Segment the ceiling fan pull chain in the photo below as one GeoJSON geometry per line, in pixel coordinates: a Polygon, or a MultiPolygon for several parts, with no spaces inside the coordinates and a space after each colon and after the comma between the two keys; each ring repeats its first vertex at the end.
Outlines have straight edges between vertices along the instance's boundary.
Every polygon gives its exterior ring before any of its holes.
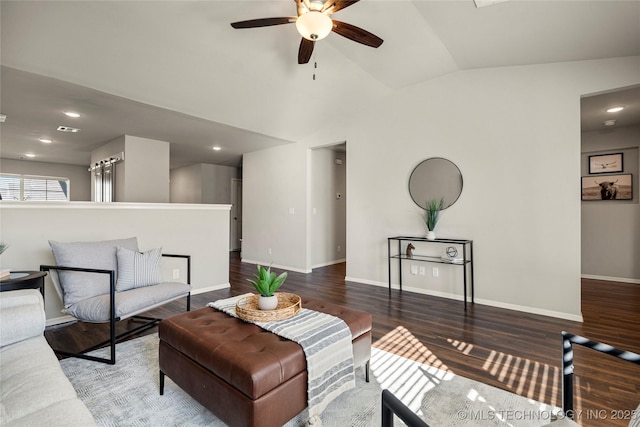
{"type": "Polygon", "coordinates": [[[317,68],[317,61],[314,61],[314,67],[313,80],[316,80],[316,75],[315,71],[317,68]]]}

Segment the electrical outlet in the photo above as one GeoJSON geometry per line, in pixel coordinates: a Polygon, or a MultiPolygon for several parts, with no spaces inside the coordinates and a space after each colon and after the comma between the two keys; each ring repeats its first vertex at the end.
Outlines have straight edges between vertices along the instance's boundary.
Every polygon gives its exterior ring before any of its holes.
{"type": "Polygon", "coordinates": [[[437,267],[433,267],[432,270],[432,277],[439,277],[439,269],[437,267]]]}
{"type": "Polygon", "coordinates": [[[271,255],[272,253],[272,249],[270,248],[268,248],[268,254],[271,255]]]}
{"type": "Polygon", "coordinates": [[[426,268],[424,266],[420,266],[422,267],[419,267],[419,275],[425,276],[426,274],[426,268]]]}
{"type": "Polygon", "coordinates": [[[337,251],[340,252],[341,252],[341,247],[339,244],[337,247],[337,251]]]}
{"type": "Polygon", "coordinates": [[[178,269],[173,269],[173,279],[179,279],[180,277],[180,270],[178,269]]]}
{"type": "Polygon", "coordinates": [[[410,270],[411,274],[413,275],[417,275],[418,273],[418,266],[416,265],[411,265],[410,270]]]}

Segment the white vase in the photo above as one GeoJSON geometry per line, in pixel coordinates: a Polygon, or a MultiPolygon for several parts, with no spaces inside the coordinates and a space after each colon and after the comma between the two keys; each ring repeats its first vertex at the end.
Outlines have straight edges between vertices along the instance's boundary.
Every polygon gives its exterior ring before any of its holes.
{"type": "Polygon", "coordinates": [[[278,303],[278,299],[277,295],[268,296],[268,297],[260,295],[258,299],[258,308],[261,310],[273,310],[277,308],[278,303]]]}
{"type": "Polygon", "coordinates": [[[430,241],[436,240],[436,236],[434,231],[429,230],[426,237],[427,239],[428,240],[432,240],[430,241]]]}

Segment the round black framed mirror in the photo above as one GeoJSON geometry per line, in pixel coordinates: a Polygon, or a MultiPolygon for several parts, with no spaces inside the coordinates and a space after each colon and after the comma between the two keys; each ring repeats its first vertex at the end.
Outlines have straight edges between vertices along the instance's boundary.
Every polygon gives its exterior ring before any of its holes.
{"type": "Polygon", "coordinates": [[[446,159],[437,157],[424,160],[415,167],[410,176],[409,181],[409,192],[414,202],[422,209],[426,209],[428,202],[432,200],[443,200],[443,210],[454,204],[460,196],[463,186],[463,182],[462,175],[459,168],[452,162],[446,159]]]}

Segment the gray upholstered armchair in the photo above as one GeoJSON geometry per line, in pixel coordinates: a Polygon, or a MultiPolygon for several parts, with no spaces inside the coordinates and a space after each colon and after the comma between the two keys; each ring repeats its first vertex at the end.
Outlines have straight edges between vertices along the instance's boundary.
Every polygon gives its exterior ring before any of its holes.
{"type": "Polygon", "coordinates": [[[66,243],[54,241],[49,241],[57,265],[40,265],[40,271],[49,271],[54,286],[64,305],[64,312],[83,322],[110,323],[110,339],[75,354],[58,348],[53,350],[59,354],[112,364],[116,362],[115,349],[116,343],[132,335],[151,328],[157,324],[161,319],[142,316],[140,314],[186,296],[187,302],[186,310],[190,311],[190,290],[191,260],[189,255],[163,254],[161,248],[153,249],[143,253],[139,252],[137,238],[90,242],[78,242],[66,243]],[[161,257],[183,258],[186,262],[187,276],[186,283],[163,281],[160,262],[161,257]],[[116,336],[115,331],[115,322],[127,319],[141,321],[140,325],[116,336]],[[110,358],[97,357],[85,354],[105,345],[110,344],[110,358]]]}

